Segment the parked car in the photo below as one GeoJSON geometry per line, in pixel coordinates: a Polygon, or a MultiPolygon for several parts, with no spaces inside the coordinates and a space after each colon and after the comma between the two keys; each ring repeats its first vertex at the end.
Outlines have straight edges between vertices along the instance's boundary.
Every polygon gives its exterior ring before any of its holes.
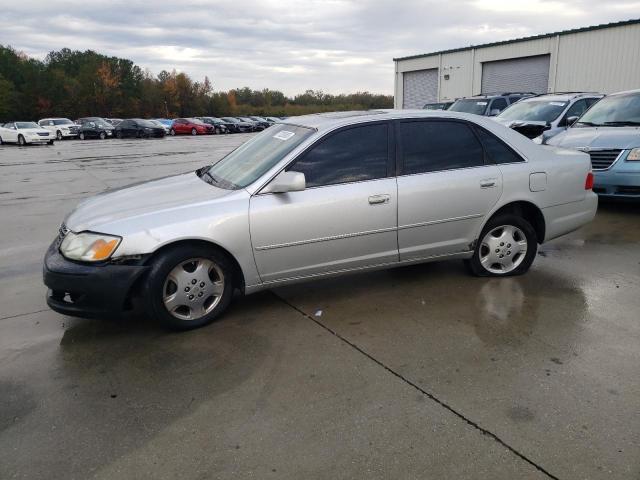
{"type": "Polygon", "coordinates": [[[485,117],[447,112],[400,111],[396,110],[296,116],[295,124],[280,123],[259,134],[209,167],[97,195],[81,203],[64,221],[44,260],[44,282],[50,290],[46,301],[55,311],[74,316],[117,315],[140,299],[146,312],[167,326],[178,330],[198,327],[211,322],[227,308],[235,289],[247,294],[275,286],[334,275],[444,259],[464,259],[473,275],[501,277],[524,274],[535,260],[537,245],[572,231],[594,218],[598,198],[590,191],[592,176],[589,157],[581,152],[538,146],[523,136],[485,117]]]}
{"type": "Polygon", "coordinates": [[[47,143],[53,146],[55,137],[51,133],[34,122],[9,122],[4,124],[0,128],[0,144],[5,143],[15,143],[22,146],[29,144],[40,144],[47,143]]]}
{"type": "Polygon", "coordinates": [[[503,110],[499,115],[493,118],[500,123],[513,129],[531,139],[539,137],[544,131],[548,139],[564,130],[577,120],[581,115],[605,95],[595,93],[557,93],[525,98],[503,110]]]}
{"type": "Polygon", "coordinates": [[[125,138],[129,137],[140,138],[150,138],[152,137],[161,138],[165,136],[165,129],[163,125],[159,124],[155,124],[150,121],[137,118],[127,119],[120,122],[115,128],[115,136],[118,138],[125,138]]]}
{"type": "Polygon", "coordinates": [[[253,131],[253,124],[241,120],[237,118],[231,117],[220,117],[227,125],[229,129],[230,133],[245,133],[253,131]]]}
{"type": "Polygon", "coordinates": [[[77,120],[76,123],[80,124],[79,133],[79,138],[82,140],[92,138],[104,139],[113,137],[114,133],[114,127],[102,117],[86,117],[77,120]]]}
{"type": "Polygon", "coordinates": [[[423,106],[423,109],[428,110],[448,110],[449,108],[454,102],[440,102],[436,103],[428,103],[423,106]]]}
{"type": "Polygon", "coordinates": [[[276,123],[281,122],[283,119],[276,117],[270,116],[265,118],[273,124],[274,123],[276,123]]]}
{"type": "Polygon", "coordinates": [[[62,140],[65,138],[77,138],[80,127],[79,125],[66,118],[47,118],[39,120],[38,124],[39,126],[51,132],[55,136],[57,140],[62,140]]]}
{"type": "Polygon", "coordinates": [[[252,129],[252,131],[256,132],[257,131],[261,131],[265,129],[263,125],[256,121],[248,117],[236,117],[239,121],[244,122],[251,125],[252,129]]]}
{"type": "Polygon", "coordinates": [[[549,145],[580,150],[590,155],[595,179],[593,191],[603,197],[633,199],[640,199],[640,89],[612,94],[605,97],[584,113],[570,128],[550,138],[546,138],[546,131],[543,135],[542,142],[549,145]]]}
{"type": "Polygon", "coordinates": [[[512,92],[505,92],[501,93],[490,93],[457,99],[448,109],[450,111],[466,113],[470,113],[478,115],[489,116],[496,116],[511,104],[515,103],[523,98],[534,96],[534,93],[512,92]]]}
{"type": "Polygon", "coordinates": [[[148,121],[155,126],[161,128],[165,131],[165,135],[169,134],[170,132],[170,126],[172,122],[170,122],[170,120],[168,125],[158,120],[154,119],[149,119],[148,121]]]}
{"type": "Polygon", "coordinates": [[[248,118],[259,124],[265,128],[265,129],[271,126],[274,122],[271,121],[263,117],[257,116],[250,116],[248,118]]]}
{"type": "Polygon", "coordinates": [[[200,120],[208,124],[213,126],[216,134],[224,134],[229,133],[229,129],[226,123],[220,119],[216,117],[196,117],[200,120]]]}
{"type": "Polygon", "coordinates": [[[171,135],[187,134],[194,135],[210,134],[214,133],[214,127],[194,118],[178,118],[174,120],[170,130],[171,135]]]}

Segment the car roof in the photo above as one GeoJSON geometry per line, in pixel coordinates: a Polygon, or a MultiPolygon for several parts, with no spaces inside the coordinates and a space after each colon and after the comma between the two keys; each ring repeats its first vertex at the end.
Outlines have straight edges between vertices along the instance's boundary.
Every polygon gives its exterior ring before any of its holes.
{"type": "Polygon", "coordinates": [[[490,118],[477,115],[446,110],[402,109],[376,109],[378,110],[329,112],[297,116],[282,121],[282,123],[306,127],[315,129],[319,131],[331,130],[338,127],[375,121],[393,120],[419,118],[432,118],[455,119],[466,120],[483,125],[487,122],[496,123],[490,118]]]}
{"type": "Polygon", "coordinates": [[[557,93],[542,94],[534,97],[528,97],[521,100],[521,102],[533,101],[534,100],[564,101],[568,101],[575,98],[589,97],[594,98],[600,98],[605,95],[600,93],[594,92],[559,92],[557,93]]]}

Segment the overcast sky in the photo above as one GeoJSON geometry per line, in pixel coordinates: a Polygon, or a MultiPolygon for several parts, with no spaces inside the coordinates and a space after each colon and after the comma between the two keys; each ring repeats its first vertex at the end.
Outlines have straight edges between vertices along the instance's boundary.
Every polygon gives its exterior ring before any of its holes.
{"type": "Polygon", "coordinates": [[[393,94],[393,57],[416,54],[640,17],[640,0],[399,0],[300,0],[238,0],[216,1],[199,0],[121,1],[24,0],[20,1],[1,0],[0,43],[43,59],[47,52],[65,47],[82,50],[92,49],[105,54],[125,57],[156,74],[163,69],[183,71],[198,80],[208,75],[217,91],[246,85],[254,89],[271,88],[294,94],[311,88],[332,93],[368,90],[373,92],[393,94]]]}

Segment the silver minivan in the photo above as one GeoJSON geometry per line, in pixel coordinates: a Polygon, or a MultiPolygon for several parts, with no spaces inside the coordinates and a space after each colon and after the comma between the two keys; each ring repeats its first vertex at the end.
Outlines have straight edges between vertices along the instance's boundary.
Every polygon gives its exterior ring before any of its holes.
{"type": "Polygon", "coordinates": [[[49,288],[47,303],[56,311],[73,316],[113,316],[132,307],[134,299],[140,299],[147,313],[172,329],[189,329],[209,323],[227,308],[236,289],[247,294],[274,286],[347,273],[446,259],[464,259],[473,275],[500,277],[525,273],[533,262],[538,244],[575,230],[595,217],[598,197],[591,192],[592,173],[588,155],[579,152],[538,145],[490,119],[470,114],[418,110],[349,112],[303,116],[270,127],[212,165],[190,172],[100,194],[81,203],[64,221],[44,260],[44,282],[49,288]]]}

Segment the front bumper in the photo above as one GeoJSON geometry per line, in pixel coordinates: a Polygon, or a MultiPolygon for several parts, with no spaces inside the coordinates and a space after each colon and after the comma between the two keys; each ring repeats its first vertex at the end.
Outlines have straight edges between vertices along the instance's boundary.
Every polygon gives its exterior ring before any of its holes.
{"type": "Polygon", "coordinates": [[[127,304],[128,297],[135,282],[149,267],[142,265],[131,265],[107,263],[94,265],[70,261],[63,257],[59,251],[59,239],[56,239],[49,248],[45,256],[43,270],[43,277],[44,283],[49,289],[47,296],[47,303],[51,309],[62,314],[79,317],[106,317],[123,312],[131,306],[127,304]]]}
{"type": "Polygon", "coordinates": [[[640,200],[640,169],[634,168],[635,171],[631,171],[631,167],[625,162],[619,160],[608,170],[594,170],[594,186],[593,191],[602,197],[616,198],[635,199],[640,200]]]}

